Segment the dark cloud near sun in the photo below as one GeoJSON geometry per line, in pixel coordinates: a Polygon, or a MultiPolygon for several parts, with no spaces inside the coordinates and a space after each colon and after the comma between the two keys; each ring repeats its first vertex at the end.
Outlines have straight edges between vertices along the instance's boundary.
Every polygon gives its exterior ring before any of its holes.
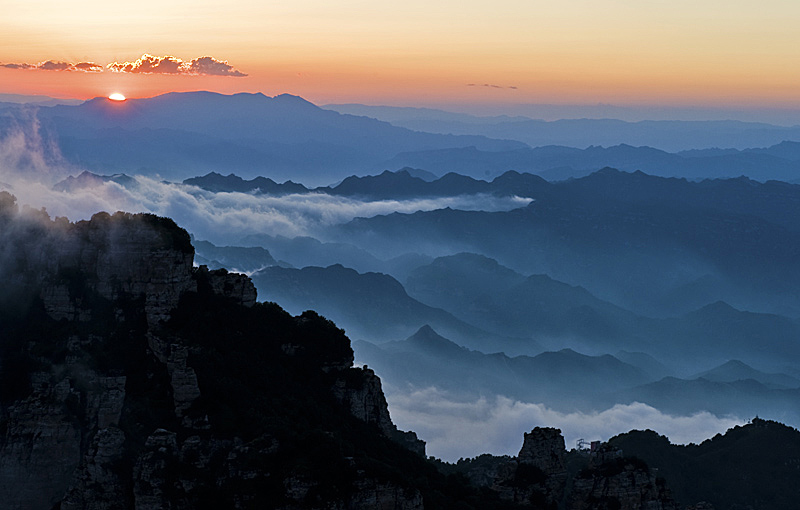
{"type": "Polygon", "coordinates": [[[61,61],[48,60],[37,64],[21,63],[10,63],[0,64],[0,67],[11,69],[32,70],[74,72],[79,72],[96,73],[104,71],[102,66],[93,62],[85,62],[73,63],[61,61]]]}
{"type": "Polygon", "coordinates": [[[141,74],[165,74],[178,75],[243,77],[248,75],[235,69],[226,61],[218,60],[210,56],[200,57],[187,62],[173,56],[156,56],[145,54],[134,62],[113,62],[105,66],[113,72],[141,74]]]}
{"type": "Polygon", "coordinates": [[[500,89],[508,89],[515,90],[519,87],[515,86],[502,86],[494,84],[487,83],[481,84],[472,83],[468,83],[467,86],[470,87],[482,87],[500,89]]]}

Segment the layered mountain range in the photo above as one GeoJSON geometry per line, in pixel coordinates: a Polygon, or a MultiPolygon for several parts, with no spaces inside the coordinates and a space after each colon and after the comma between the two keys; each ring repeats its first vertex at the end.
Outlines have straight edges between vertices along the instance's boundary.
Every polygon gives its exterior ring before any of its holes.
{"type": "MultiPolygon", "coordinates": [[[[354,337],[357,359],[381,370],[391,391],[432,386],[460,395],[499,394],[564,410],[602,411],[616,404],[642,402],[668,413],[687,415],[708,410],[720,417],[761,415],[795,424],[800,423],[797,395],[800,304],[794,291],[798,256],[795,218],[800,197],[797,186],[775,181],[761,183],[744,178],[694,182],[605,169],[583,178],[551,183],[533,175],[510,172],[489,182],[455,174],[432,180],[407,170],[367,177],[352,177],[335,186],[308,191],[373,200],[401,200],[405,197],[452,195],[473,196],[518,193],[532,200],[529,205],[509,211],[469,211],[448,209],[360,218],[326,230],[323,240],[251,234],[240,243],[265,249],[282,261],[252,274],[263,299],[279,302],[295,313],[312,308],[334,319],[354,337]],[[559,368],[549,378],[543,375],[550,366],[559,368]]],[[[257,195],[265,192],[231,176],[209,175],[191,180],[193,185],[224,191],[225,180],[239,182],[241,192],[257,195]]]]}
{"type": "MultiPolygon", "coordinates": [[[[800,442],[797,431],[760,419],[685,451],[651,432],[632,432],[586,449],[567,450],[559,429],[538,427],[526,433],[517,457],[482,456],[452,464],[424,459],[424,443],[411,432],[400,432],[390,419],[380,381],[373,370],[353,367],[353,352],[342,330],[312,311],[294,317],[272,303],[257,303],[255,287],[246,276],[192,265],[194,251],[188,234],[169,219],[146,215],[100,213],[86,222],[52,221],[43,211],[18,211],[14,197],[3,191],[0,195],[0,235],[4,242],[0,320],[3,333],[0,356],[0,489],[5,508],[348,508],[483,508],[587,509],[690,508],[733,508],[728,491],[737,486],[735,503],[774,509],[791,508],[796,498],[792,484],[765,493],[717,471],[709,456],[735,460],[739,476],[751,477],[764,465],[791,465],[800,442]],[[687,485],[687,475],[710,472],[711,485],[687,485]],[[751,448],[759,447],[759,457],[748,456],[751,448]]],[[[452,360],[480,356],[443,340],[426,327],[408,341],[452,360]]],[[[529,364],[540,380],[558,377],[558,361],[552,356],[507,362],[529,364]]],[[[739,363],[719,368],[717,378],[745,368],[739,363]]],[[[606,357],[609,372],[624,371],[622,362],[606,357]]],[[[563,351],[559,357],[580,362],[578,354],[563,351]]],[[[637,381],[643,374],[630,367],[629,376],[637,381]]]]}
{"type": "MultiPolygon", "coordinates": [[[[567,450],[557,428],[535,428],[526,434],[517,457],[482,457],[453,464],[424,460],[424,443],[411,432],[402,432],[392,423],[376,372],[353,366],[353,352],[342,330],[312,311],[294,317],[273,303],[258,303],[254,286],[246,276],[192,265],[194,251],[188,234],[169,219],[146,215],[100,213],[86,222],[52,221],[43,211],[18,211],[14,197],[3,191],[0,195],[0,233],[4,242],[0,326],[4,332],[0,355],[0,425],[0,489],[5,508],[348,508],[434,509],[439,508],[599,508],[683,508],[670,489],[642,460],[624,455],[617,445],[630,443],[626,435],[591,450],[567,450]]],[[[681,462],[665,455],[661,438],[655,437],[658,448],[648,449],[649,436],[631,435],[640,451],[666,467],[681,462]]],[[[416,336],[430,350],[454,349],[425,329],[416,336]]],[[[716,498],[715,492],[681,491],[682,501],[696,502],[696,497],[716,498]]],[[[792,492],[778,491],[768,503],[781,510],[792,492]]],[[[752,427],[777,430],[779,426],[754,419],[752,427]]],[[[763,461],[779,459],[791,450],[784,449],[763,461]]],[[[798,442],[791,432],[783,432],[783,441],[798,442]]],[[[716,489],[735,482],[722,477],[716,489]]],[[[748,492],[739,501],[752,501],[748,492]]]]}
{"type": "Polygon", "coordinates": [[[705,122],[626,122],[610,119],[546,122],[529,119],[502,119],[494,125],[479,121],[412,124],[390,116],[360,112],[356,115],[321,108],[299,97],[285,94],[270,98],[260,93],[225,95],[208,92],[187,92],[118,102],[99,97],[81,104],[27,105],[0,103],[0,139],[12,139],[21,134],[42,161],[57,166],[105,174],[134,173],[180,180],[206,171],[233,172],[250,179],[259,176],[323,185],[355,173],[360,175],[410,166],[440,177],[451,171],[479,178],[494,178],[510,170],[539,174],[550,181],[585,176],[607,165],[627,171],[641,170],[654,175],[697,179],[746,176],[759,181],[778,179],[793,182],[800,179],[799,128],[727,121],[705,122]]]}
{"type": "Polygon", "coordinates": [[[293,318],[276,305],[256,303],[256,289],[244,275],[192,267],[193,251],[188,234],[168,219],[145,215],[99,213],[89,221],[73,224],[51,220],[42,214],[17,213],[13,197],[2,191],[0,195],[0,230],[5,246],[2,265],[4,286],[0,319],[2,330],[0,417],[0,490],[4,508],[264,508],[307,508],[331,504],[349,508],[373,508],[388,504],[396,508],[422,508],[423,494],[411,475],[421,469],[436,486],[435,469],[423,467],[424,444],[412,433],[402,433],[391,423],[379,379],[368,369],[354,368],[349,340],[332,323],[311,312],[293,318]]]}

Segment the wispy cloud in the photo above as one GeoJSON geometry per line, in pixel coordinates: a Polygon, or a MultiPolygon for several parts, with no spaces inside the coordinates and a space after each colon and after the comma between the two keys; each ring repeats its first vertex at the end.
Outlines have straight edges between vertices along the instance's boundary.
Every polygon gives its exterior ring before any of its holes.
{"type": "Polygon", "coordinates": [[[0,68],[23,70],[28,70],[97,73],[103,72],[106,68],[113,72],[139,74],[160,74],[198,76],[217,76],[244,77],[248,75],[241,72],[228,63],[210,56],[202,56],[187,62],[173,56],[156,56],[145,54],[137,60],[130,62],[112,62],[105,66],[92,62],[79,62],[75,63],[55,60],[48,60],[34,64],[28,63],[0,63],[0,68]]]}
{"type": "Polygon", "coordinates": [[[473,83],[469,83],[465,86],[472,87],[482,87],[500,89],[510,89],[515,90],[519,87],[515,86],[503,86],[494,84],[486,83],[481,84],[473,83]]]}
{"type": "Polygon", "coordinates": [[[77,175],[83,170],[70,165],[62,158],[58,148],[42,136],[36,112],[30,110],[25,118],[17,118],[15,128],[7,130],[0,138],[0,190],[6,184],[22,203],[37,208],[45,207],[54,215],[68,217],[72,220],[87,219],[99,211],[149,212],[171,217],[199,238],[218,243],[234,243],[249,234],[264,233],[294,237],[300,235],[320,236],[329,230],[329,226],[344,223],[358,217],[368,217],[396,212],[407,213],[445,208],[497,211],[514,209],[528,205],[532,199],[517,197],[498,197],[489,195],[368,201],[319,193],[308,193],[280,196],[243,193],[213,193],[194,186],[166,182],[156,177],[136,176],[132,185],[123,186],[113,181],[105,182],[95,187],[66,192],[52,190],[53,183],[70,175],[77,175]]]}
{"type": "Polygon", "coordinates": [[[258,195],[243,193],[212,193],[193,186],[167,183],[159,179],[140,176],[135,177],[135,185],[124,187],[114,182],[105,182],[89,189],[80,189],[70,192],[53,191],[50,184],[21,179],[19,173],[3,172],[0,167],[0,181],[11,184],[20,201],[37,208],[44,207],[53,214],[74,220],[87,218],[101,210],[112,212],[119,210],[134,212],[148,212],[171,217],[200,239],[207,239],[217,243],[235,243],[248,234],[265,233],[292,237],[300,235],[321,236],[332,225],[343,223],[357,217],[367,217],[395,212],[409,213],[450,207],[466,209],[507,210],[526,205],[531,200],[512,197],[479,196],[400,200],[367,201],[318,193],[309,193],[280,196],[258,195]]]}
{"type": "Polygon", "coordinates": [[[73,63],[62,61],[48,60],[37,64],[21,63],[10,63],[0,64],[0,67],[9,69],[30,70],[52,71],[75,72],[98,73],[103,71],[103,66],[93,62],[83,62],[73,63]]]}
{"type": "Polygon", "coordinates": [[[199,57],[187,62],[173,56],[156,56],[145,54],[137,60],[130,62],[112,62],[105,67],[113,72],[141,74],[156,74],[220,76],[243,77],[248,75],[235,69],[226,61],[218,60],[210,56],[199,57]]]}
{"type": "Polygon", "coordinates": [[[562,430],[567,448],[573,448],[578,438],[589,440],[607,440],[615,435],[633,430],[652,429],[667,437],[675,444],[699,443],[746,421],[735,417],[718,417],[708,412],[702,412],[687,416],[669,415],[643,403],[619,404],[600,412],[559,412],[540,404],[523,402],[500,396],[467,401],[454,399],[444,391],[434,388],[387,393],[392,420],[402,429],[414,431],[427,442],[427,453],[448,461],[455,461],[462,457],[473,457],[482,453],[516,455],[521,447],[524,433],[537,426],[555,427],[562,430]]]}

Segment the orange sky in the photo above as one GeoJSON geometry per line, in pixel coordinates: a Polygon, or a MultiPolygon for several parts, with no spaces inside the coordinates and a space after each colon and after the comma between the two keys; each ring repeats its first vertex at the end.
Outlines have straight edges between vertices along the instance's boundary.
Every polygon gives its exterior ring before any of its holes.
{"type": "Polygon", "coordinates": [[[475,102],[492,103],[597,103],[726,106],[800,106],[800,2],[784,0],[743,1],[693,0],[567,0],[559,3],[534,0],[501,0],[489,4],[472,0],[453,0],[388,2],[297,0],[291,3],[237,0],[226,3],[182,0],[169,2],[146,0],[117,6],[97,1],[7,0],[0,26],[0,64],[38,64],[45,61],[110,63],[134,60],[146,53],[158,56],[172,55],[186,62],[209,55],[248,76],[125,74],[0,68],[0,93],[43,94],[58,97],[90,98],[119,91],[133,98],[168,92],[205,89],[226,92],[296,93],[316,103],[345,102],[412,104],[475,102]]]}

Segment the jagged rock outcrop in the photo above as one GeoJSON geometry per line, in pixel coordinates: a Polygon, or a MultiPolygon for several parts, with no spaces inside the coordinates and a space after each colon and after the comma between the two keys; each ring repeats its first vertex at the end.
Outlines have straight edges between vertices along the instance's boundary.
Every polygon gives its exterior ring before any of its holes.
{"type": "MultiPolygon", "coordinates": [[[[522,447],[517,457],[519,465],[517,477],[521,471],[528,471],[537,470],[544,475],[544,481],[540,483],[542,490],[536,492],[542,492],[548,505],[557,504],[563,497],[565,484],[567,479],[566,454],[564,439],[559,429],[536,427],[529,433],[525,433],[522,447]]],[[[528,496],[521,499],[529,501],[532,497],[528,496]]]]}
{"type": "Polygon", "coordinates": [[[99,214],[84,222],[51,221],[43,212],[22,216],[4,194],[0,198],[0,241],[4,241],[0,274],[11,283],[0,292],[0,418],[0,500],[3,508],[117,509],[195,508],[201,504],[222,508],[363,508],[422,509],[422,493],[399,471],[377,473],[368,458],[387,449],[411,463],[425,461],[407,451],[399,453],[386,445],[394,439],[424,456],[424,444],[412,433],[400,433],[391,421],[378,377],[371,370],[353,369],[353,353],[345,333],[311,311],[294,318],[274,304],[257,304],[255,288],[247,276],[193,267],[193,253],[188,234],[170,220],[149,215],[99,214]]]}
{"type": "Polygon", "coordinates": [[[424,457],[425,453],[425,442],[419,439],[414,432],[399,431],[390,418],[387,402],[383,393],[380,380],[371,369],[363,367],[359,376],[353,377],[353,372],[349,372],[336,379],[333,389],[335,397],[357,418],[367,423],[373,424],[387,437],[392,438],[406,447],[424,457]]]}
{"type": "Polygon", "coordinates": [[[617,456],[603,461],[593,462],[575,478],[569,499],[569,509],[574,510],[680,510],[680,506],[674,501],[663,479],[657,478],[648,468],[644,462],[637,459],[617,456]]]}
{"type": "Polygon", "coordinates": [[[622,457],[622,452],[604,444],[594,451],[572,451],[568,457],[563,438],[559,429],[538,427],[524,435],[523,445],[517,457],[512,459],[499,457],[483,456],[459,463],[458,470],[479,486],[486,487],[498,493],[502,499],[515,502],[526,507],[539,509],[600,510],[678,510],[679,506],[673,499],[663,480],[657,478],[640,459],[622,457]],[[568,466],[571,461],[572,472],[578,471],[577,475],[571,475],[568,466]]]}
{"type": "Polygon", "coordinates": [[[559,429],[535,427],[530,433],[525,433],[523,444],[517,457],[511,461],[494,466],[494,479],[490,486],[494,490],[504,499],[535,508],[557,508],[563,497],[567,474],[565,459],[566,451],[563,437],[559,429]]]}

